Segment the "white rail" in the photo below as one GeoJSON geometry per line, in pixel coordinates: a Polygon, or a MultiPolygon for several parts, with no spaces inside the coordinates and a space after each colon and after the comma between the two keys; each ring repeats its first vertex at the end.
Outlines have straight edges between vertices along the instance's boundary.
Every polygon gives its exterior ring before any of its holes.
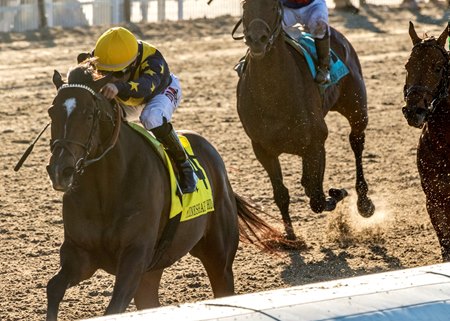
{"type": "Polygon", "coordinates": [[[226,298],[176,306],[171,306],[92,319],[96,321],[140,321],[147,320],[170,321],[198,321],[202,320],[239,321],[247,320],[258,321],[280,320],[285,321],[299,321],[303,320],[314,321],[324,320],[381,321],[446,321],[450,320],[450,263],[441,264],[363,276],[258,293],[241,295],[226,298]]]}
{"type": "MultiPolygon", "coordinates": [[[[208,0],[133,0],[131,4],[131,22],[138,22],[147,21],[154,22],[168,20],[178,20],[200,18],[206,17],[211,18],[222,15],[240,16],[241,12],[240,0],[215,0],[208,6],[208,0]]],[[[117,24],[124,21],[123,6],[124,0],[45,0],[45,7],[47,22],[50,27],[56,26],[69,27],[88,25],[108,25],[117,24]]],[[[18,31],[19,32],[38,28],[39,21],[37,0],[4,0],[0,6],[0,32],[18,31]]]]}

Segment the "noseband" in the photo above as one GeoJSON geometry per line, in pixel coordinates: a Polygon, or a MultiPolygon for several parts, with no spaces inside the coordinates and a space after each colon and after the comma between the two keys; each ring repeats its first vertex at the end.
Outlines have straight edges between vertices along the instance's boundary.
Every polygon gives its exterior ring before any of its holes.
{"type": "Polygon", "coordinates": [[[239,26],[242,24],[243,19],[241,17],[236,24],[232,31],[232,36],[234,40],[243,40],[246,35],[248,27],[249,28],[256,23],[262,23],[269,33],[270,34],[268,43],[267,50],[270,50],[275,40],[280,33],[282,29],[282,25],[283,9],[281,5],[278,0],[277,1],[278,5],[277,12],[277,16],[275,24],[273,28],[269,26],[269,24],[264,20],[260,18],[256,18],[251,20],[247,28],[244,27],[243,36],[236,36],[234,35],[239,26]]]}
{"type": "Polygon", "coordinates": [[[95,109],[93,121],[87,143],[82,143],[77,141],[64,138],[52,140],[51,143],[51,148],[52,154],[56,147],[60,147],[70,153],[75,160],[75,154],[70,150],[69,145],[71,144],[81,146],[85,151],[83,156],[76,161],[75,172],[76,174],[81,175],[86,167],[100,160],[115,146],[120,131],[121,119],[121,109],[116,103],[115,108],[115,120],[108,113],[109,119],[114,127],[114,128],[108,147],[104,150],[102,154],[96,158],[88,159],[94,135],[97,129],[100,119],[101,111],[98,106],[97,97],[98,94],[90,87],[82,84],[63,84],[58,90],[58,94],[62,89],[73,88],[78,88],[86,90],[94,97],[95,109]]]}
{"type": "Polygon", "coordinates": [[[413,85],[407,88],[405,84],[404,91],[404,100],[406,101],[409,95],[413,93],[421,93],[428,94],[433,97],[430,107],[427,111],[427,115],[432,114],[439,102],[448,96],[448,91],[449,79],[450,75],[448,75],[450,61],[450,57],[448,52],[442,47],[433,43],[429,43],[422,41],[413,46],[413,50],[420,47],[432,47],[438,49],[443,55],[447,62],[444,67],[442,71],[442,76],[440,82],[436,88],[432,89],[426,86],[417,85],[413,85]]]}

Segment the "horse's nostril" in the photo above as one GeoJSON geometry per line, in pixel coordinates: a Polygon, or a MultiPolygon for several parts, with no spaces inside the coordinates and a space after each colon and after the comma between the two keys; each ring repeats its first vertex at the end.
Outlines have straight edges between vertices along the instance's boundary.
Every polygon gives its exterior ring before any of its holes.
{"type": "Polygon", "coordinates": [[[405,117],[408,113],[408,109],[405,107],[403,107],[402,110],[403,115],[405,115],[405,117]]]}
{"type": "Polygon", "coordinates": [[[62,173],[63,177],[68,178],[72,176],[74,172],[74,168],[72,167],[68,167],[64,169],[62,173]]]}

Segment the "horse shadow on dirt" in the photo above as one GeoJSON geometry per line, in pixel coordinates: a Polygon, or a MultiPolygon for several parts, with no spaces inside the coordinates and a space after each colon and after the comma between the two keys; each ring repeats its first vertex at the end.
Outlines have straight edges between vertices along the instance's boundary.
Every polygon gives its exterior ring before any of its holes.
{"type": "Polygon", "coordinates": [[[366,254],[373,260],[377,260],[385,262],[387,268],[378,267],[368,269],[364,267],[356,268],[351,268],[347,260],[351,260],[354,256],[348,249],[338,252],[330,248],[322,248],[321,251],[325,256],[322,260],[306,263],[300,252],[293,252],[289,254],[291,260],[291,264],[287,265],[285,269],[281,274],[281,278],[288,284],[295,286],[352,277],[383,272],[387,270],[395,270],[403,268],[402,264],[398,258],[388,254],[386,248],[378,245],[371,245],[367,248],[371,251],[366,254]]]}
{"type": "Polygon", "coordinates": [[[414,12],[414,13],[416,17],[416,21],[417,23],[430,24],[439,25],[443,25],[449,21],[450,19],[450,9],[445,9],[447,10],[443,10],[443,12],[442,17],[439,18],[423,14],[419,11],[414,12]]]}
{"type": "Polygon", "coordinates": [[[361,9],[358,14],[353,13],[345,11],[335,10],[330,12],[330,16],[333,15],[340,16],[345,19],[344,26],[349,29],[363,29],[371,32],[378,33],[384,33],[385,31],[379,28],[374,24],[373,19],[369,19],[369,16],[376,19],[377,22],[383,23],[385,20],[382,15],[378,14],[377,10],[373,10],[371,7],[366,5],[361,7],[361,9]]]}

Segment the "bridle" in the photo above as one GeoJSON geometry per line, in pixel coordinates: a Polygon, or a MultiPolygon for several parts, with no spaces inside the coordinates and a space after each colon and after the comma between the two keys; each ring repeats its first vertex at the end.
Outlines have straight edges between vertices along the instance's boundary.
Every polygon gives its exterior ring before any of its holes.
{"type": "Polygon", "coordinates": [[[112,124],[114,129],[106,149],[105,148],[100,156],[93,158],[89,158],[91,151],[93,138],[96,131],[101,120],[101,110],[98,105],[98,101],[102,99],[93,89],[86,85],[82,84],[64,84],[59,87],[57,95],[62,90],[70,88],[79,88],[88,91],[94,98],[95,106],[95,110],[92,124],[87,142],[85,143],[69,139],[63,138],[52,140],[51,139],[50,146],[52,154],[56,147],[60,147],[70,153],[74,159],[76,159],[75,155],[71,150],[69,146],[72,145],[76,145],[81,146],[84,150],[84,155],[76,161],[75,170],[75,174],[80,175],[84,172],[85,168],[102,159],[116,144],[120,131],[122,114],[120,106],[116,103],[114,106],[115,112],[115,118],[108,114],[107,113],[108,119],[112,124]]]}
{"type": "Polygon", "coordinates": [[[269,33],[270,34],[267,46],[267,52],[271,48],[275,40],[281,32],[282,30],[283,8],[279,1],[277,0],[277,15],[275,25],[274,27],[269,26],[269,24],[264,20],[260,18],[255,18],[251,20],[247,28],[244,27],[243,36],[235,36],[235,33],[239,26],[242,24],[243,20],[241,17],[231,32],[233,40],[241,40],[245,38],[247,31],[253,24],[258,23],[262,23],[269,33]]]}
{"type": "Polygon", "coordinates": [[[450,62],[450,54],[442,47],[434,43],[427,42],[425,41],[421,41],[413,46],[412,50],[422,47],[431,47],[439,50],[443,55],[447,62],[441,72],[442,75],[439,84],[433,89],[428,88],[430,87],[419,85],[413,85],[409,87],[404,86],[404,100],[406,101],[410,94],[415,93],[429,94],[433,99],[430,106],[427,110],[427,116],[433,113],[437,105],[444,99],[448,97],[449,78],[450,76],[448,74],[450,62]]]}

